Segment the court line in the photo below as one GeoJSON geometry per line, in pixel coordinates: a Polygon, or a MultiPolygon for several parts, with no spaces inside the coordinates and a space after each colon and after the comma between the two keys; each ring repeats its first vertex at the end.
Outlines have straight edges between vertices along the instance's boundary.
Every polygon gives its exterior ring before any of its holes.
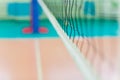
{"type": "Polygon", "coordinates": [[[35,39],[34,42],[35,48],[34,46],[35,50],[36,62],[37,72],[37,76],[38,80],[43,80],[42,70],[42,66],[41,59],[40,50],[39,39],[35,39]]]}
{"type": "MultiPolygon", "coordinates": [[[[0,37],[0,40],[27,40],[40,39],[51,39],[49,38],[56,39],[60,39],[60,37],[46,37],[36,38],[34,37],[32,38],[33,37],[29,38],[22,37],[24,38],[20,37],[14,38],[0,37]]],[[[92,39],[96,38],[100,39],[101,38],[106,38],[104,39],[109,38],[120,38],[120,35],[119,37],[120,33],[119,31],[118,35],[119,34],[118,36],[106,36],[98,37],[100,36],[90,37],[87,38],[94,38],[92,39]]],[[[118,30],[120,31],[120,29],[118,30]]]]}

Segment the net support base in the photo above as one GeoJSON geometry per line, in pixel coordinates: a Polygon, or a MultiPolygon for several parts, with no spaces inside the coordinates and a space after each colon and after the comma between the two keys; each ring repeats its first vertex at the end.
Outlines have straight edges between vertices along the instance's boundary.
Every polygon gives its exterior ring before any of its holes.
{"type": "Polygon", "coordinates": [[[42,27],[38,28],[38,31],[36,32],[33,31],[32,27],[26,27],[28,28],[24,28],[22,32],[26,34],[39,33],[47,34],[48,33],[48,29],[46,27],[42,27]]]}

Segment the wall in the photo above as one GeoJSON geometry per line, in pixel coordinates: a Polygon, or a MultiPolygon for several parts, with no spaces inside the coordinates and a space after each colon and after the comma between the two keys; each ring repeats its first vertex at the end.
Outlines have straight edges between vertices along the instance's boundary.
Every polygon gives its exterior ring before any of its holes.
{"type": "MultiPolygon", "coordinates": [[[[25,20],[25,19],[29,20],[30,18],[30,1],[32,0],[0,0],[0,11],[1,9],[0,14],[0,19],[16,19],[25,20]]],[[[116,6],[120,3],[118,1],[120,0],[94,0],[96,8],[96,16],[103,17],[103,18],[107,16],[108,17],[113,17],[111,18],[116,17],[118,16],[115,16],[119,14],[118,11],[118,6],[116,6]]],[[[42,14],[41,18],[46,18],[44,14],[42,14]]],[[[60,5],[60,1],[62,0],[58,1],[60,0],[56,1],[59,3],[57,5],[61,6],[60,5]]],[[[50,2],[52,2],[52,0],[47,0],[50,2]]],[[[78,2],[81,0],[77,0],[78,2]]]]}
{"type": "MultiPolygon", "coordinates": [[[[31,0],[0,0],[0,11],[1,9],[0,14],[0,20],[5,20],[8,19],[6,20],[10,19],[23,20],[29,20],[30,18],[30,13],[31,15],[30,10],[30,4],[31,0]]],[[[46,15],[42,14],[41,18],[45,18],[45,16],[46,15]]],[[[41,9],[42,8],[38,9],[41,10],[41,9]]]]}

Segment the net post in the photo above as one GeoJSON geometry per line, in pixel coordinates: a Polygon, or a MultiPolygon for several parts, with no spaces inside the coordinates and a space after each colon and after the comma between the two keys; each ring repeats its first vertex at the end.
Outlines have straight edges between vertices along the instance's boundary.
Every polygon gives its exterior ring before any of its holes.
{"type": "Polygon", "coordinates": [[[33,30],[33,33],[38,33],[39,31],[38,32],[39,28],[39,21],[38,17],[39,17],[38,9],[38,5],[37,0],[32,0],[31,5],[31,18],[32,16],[31,26],[33,30]]]}
{"type": "Polygon", "coordinates": [[[30,27],[25,28],[23,29],[23,33],[27,34],[28,32],[28,34],[31,33],[48,33],[48,29],[44,27],[39,26],[41,22],[39,20],[39,14],[40,12],[40,16],[42,12],[41,10],[39,11],[39,5],[37,1],[38,0],[31,0],[30,9],[30,13],[31,17],[30,18],[31,22],[30,20],[30,27]]]}

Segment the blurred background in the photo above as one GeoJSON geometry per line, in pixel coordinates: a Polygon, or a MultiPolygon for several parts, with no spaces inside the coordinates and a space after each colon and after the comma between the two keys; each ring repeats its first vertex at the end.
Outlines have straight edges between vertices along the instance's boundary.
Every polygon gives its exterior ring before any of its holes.
{"type": "MultiPolygon", "coordinates": [[[[74,61],[73,60],[64,44],[61,40],[53,26],[48,19],[45,14],[42,10],[40,6],[39,7],[39,26],[42,26],[47,28],[48,29],[48,33],[42,34],[44,33],[32,34],[25,34],[21,31],[25,28],[31,26],[31,0],[0,0],[0,53],[0,80],[84,80],[83,77],[74,61]],[[35,58],[39,57],[39,59],[35,58]],[[39,75],[39,71],[41,72],[39,75]]],[[[89,47],[89,49],[92,54],[90,54],[85,58],[87,59],[92,63],[90,64],[95,63],[93,65],[98,71],[102,77],[106,77],[105,78],[104,80],[110,80],[109,76],[115,74],[112,70],[114,66],[111,66],[112,62],[113,64],[118,62],[114,62],[120,51],[119,50],[120,40],[119,35],[120,37],[119,18],[119,0],[93,0],[95,4],[95,7],[96,15],[92,16],[96,19],[92,20],[88,20],[88,23],[92,23],[95,25],[91,26],[92,25],[86,27],[86,23],[83,19],[83,24],[82,28],[83,28],[85,37],[91,37],[90,41],[98,50],[98,54],[102,54],[107,60],[107,61],[106,62],[102,62],[101,62],[103,58],[98,58],[102,56],[97,55],[97,58],[93,59],[91,58],[96,57],[95,53],[95,48],[88,44],[86,39],[82,38],[84,42],[82,47],[84,52],[89,51],[85,49],[89,47]],[[108,60],[108,64],[110,61],[110,64],[106,65],[106,64],[108,60]],[[87,34],[87,30],[88,32],[90,34],[87,34]],[[92,62],[92,61],[92,60],[96,62],[92,62]],[[110,66],[110,70],[109,69],[110,66]]],[[[58,7],[62,4],[61,1],[63,0],[55,0],[57,4],[53,4],[51,7],[58,5],[54,7],[54,11],[56,11],[58,7]]],[[[59,14],[61,14],[61,11],[57,11],[59,12],[55,12],[56,19],[57,18],[59,18],[59,14]]],[[[47,1],[50,3],[54,2],[54,0],[45,0],[43,1],[47,1]]],[[[84,14],[80,17],[84,18],[84,14]]],[[[116,79],[111,79],[111,80],[115,80],[116,79]]],[[[80,1],[82,0],[78,0],[76,1],[80,1]]]]}

